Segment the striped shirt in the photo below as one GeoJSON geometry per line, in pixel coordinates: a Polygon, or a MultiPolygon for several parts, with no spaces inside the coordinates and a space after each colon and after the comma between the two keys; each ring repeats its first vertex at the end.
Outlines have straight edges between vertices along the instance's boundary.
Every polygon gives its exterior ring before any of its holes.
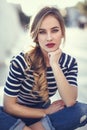
{"type": "MultiPolygon", "coordinates": [[[[4,90],[5,94],[10,96],[13,97],[17,97],[18,102],[22,104],[29,105],[35,105],[35,104],[43,102],[39,95],[38,96],[36,92],[36,96],[38,98],[34,98],[31,93],[34,81],[33,73],[33,69],[29,69],[28,74],[29,72],[29,77],[25,75],[25,69],[27,66],[27,64],[24,58],[24,54],[22,53],[21,53],[20,54],[13,58],[10,66],[9,73],[8,77],[7,78],[6,84],[4,88],[4,90]],[[18,66],[17,68],[15,65],[15,64],[18,66]]],[[[67,54],[63,53],[62,54],[59,61],[60,66],[65,76],[69,83],[73,86],[77,86],[77,80],[78,68],[77,64],[76,59],[67,54]]],[[[46,75],[48,86],[49,93],[49,97],[53,96],[55,94],[58,87],[57,87],[53,72],[51,67],[47,67],[46,71],[46,75]]]]}

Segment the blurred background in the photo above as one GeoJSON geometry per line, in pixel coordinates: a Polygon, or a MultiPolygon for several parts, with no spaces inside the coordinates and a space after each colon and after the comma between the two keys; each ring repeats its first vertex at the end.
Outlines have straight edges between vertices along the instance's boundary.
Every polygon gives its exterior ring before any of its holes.
{"type": "MultiPolygon", "coordinates": [[[[0,104],[2,104],[3,98],[3,90],[8,72],[8,70],[11,58],[15,55],[28,48],[30,46],[29,45],[33,44],[29,36],[28,27],[30,20],[33,14],[40,8],[42,8],[42,6],[49,5],[57,6],[59,9],[64,19],[66,28],[66,38],[65,45],[62,47],[63,51],[75,57],[77,60],[79,68],[78,83],[79,90],[78,93],[78,100],[87,103],[87,56],[87,0],[66,0],[68,1],[62,0],[43,0],[38,2],[38,0],[31,0],[33,1],[25,0],[0,0],[0,104]]],[[[56,95],[52,98],[55,99],[57,98],[57,95],[56,95]]],[[[83,129],[86,130],[87,128],[84,127],[83,129]]]]}
{"type": "Polygon", "coordinates": [[[28,26],[30,21],[30,19],[35,12],[40,8],[43,6],[48,5],[53,5],[58,7],[64,19],[66,28],[66,40],[65,44],[62,48],[65,52],[75,57],[77,60],[79,68],[78,83],[79,89],[78,100],[85,102],[87,102],[87,68],[86,70],[87,64],[87,0],[66,0],[68,1],[62,0],[43,0],[38,2],[38,0],[31,0],[33,1],[25,0],[0,0],[0,103],[2,103],[2,99],[3,95],[2,96],[3,90],[5,83],[11,58],[15,55],[28,48],[29,45],[33,43],[32,42],[29,36],[28,30],[28,26]]]}

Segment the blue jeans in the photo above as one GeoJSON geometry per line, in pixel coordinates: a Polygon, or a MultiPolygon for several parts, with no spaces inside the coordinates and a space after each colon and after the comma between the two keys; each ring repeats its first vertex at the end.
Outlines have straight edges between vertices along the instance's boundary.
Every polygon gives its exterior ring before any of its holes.
{"type": "MultiPolygon", "coordinates": [[[[27,125],[28,126],[33,124],[41,120],[41,118],[34,118],[36,119],[32,118],[21,118],[14,116],[11,115],[6,113],[3,109],[3,107],[0,107],[0,130],[22,130],[25,125],[27,125]]],[[[47,103],[43,103],[45,102],[32,106],[26,106],[28,107],[37,108],[41,108],[45,109],[45,108],[49,107],[50,103],[50,99],[47,103]]]]}
{"type": "Polygon", "coordinates": [[[55,113],[48,115],[43,119],[41,121],[43,125],[46,130],[73,130],[79,127],[81,127],[87,124],[87,104],[82,103],[78,102],[76,104],[70,107],[66,107],[63,109],[55,113]]]}
{"type": "Polygon", "coordinates": [[[20,129],[18,130],[22,130],[25,125],[23,121],[22,123],[22,120],[14,118],[14,117],[8,114],[3,111],[3,107],[0,107],[0,130],[15,130],[15,128],[19,129],[17,128],[19,127],[20,129]],[[17,126],[18,126],[18,127],[15,127],[17,126]]]}
{"type": "MultiPolygon", "coordinates": [[[[41,120],[42,124],[46,130],[73,130],[77,128],[85,125],[86,123],[87,125],[87,104],[77,102],[76,104],[70,107],[66,107],[63,109],[55,113],[48,115],[42,119],[27,119],[29,118],[25,119],[27,118],[22,119],[22,118],[20,119],[17,117],[12,116],[4,112],[2,107],[0,107],[0,130],[23,130],[23,126],[24,128],[25,124],[30,125],[31,122],[34,123],[40,120],[41,120]]],[[[44,108],[49,106],[49,103],[42,106],[44,108]]],[[[39,108],[41,107],[40,105],[39,108]]]]}

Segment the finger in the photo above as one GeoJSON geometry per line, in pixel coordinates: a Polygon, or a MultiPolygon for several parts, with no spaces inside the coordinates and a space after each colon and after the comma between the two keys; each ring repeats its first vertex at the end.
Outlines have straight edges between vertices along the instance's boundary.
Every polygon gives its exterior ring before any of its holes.
{"type": "Polygon", "coordinates": [[[64,104],[63,100],[59,99],[61,100],[57,100],[52,103],[53,104],[64,104]]]}

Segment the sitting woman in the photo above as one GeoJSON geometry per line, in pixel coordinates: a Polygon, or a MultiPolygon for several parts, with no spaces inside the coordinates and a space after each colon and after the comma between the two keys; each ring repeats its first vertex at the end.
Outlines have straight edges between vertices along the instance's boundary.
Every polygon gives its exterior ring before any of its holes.
{"type": "Polygon", "coordinates": [[[12,59],[9,72],[4,90],[4,105],[0,110],[0,130],[56,130],[73,130],[86,124],[87,124],[87,104],[77,102],[77,93],[78,89],[77,80],[78,68],[77,63],[75,58],[63,52],[60,48],[61,43],[63,38],[65,41],[65,28],[63,18],[60,13],[58,9],[54,7],[43,7],[37,14],[30,25],[30,36],[31,34],[33,40],[36,44],[36,46],[31,50],[27,52],[22,52],[12,59]],[[58,99],[58,100],[51,103],[50,98],[52,96],[56,93],[57,90],[59,94],[61,98],[62,99],[58,99]]]}

